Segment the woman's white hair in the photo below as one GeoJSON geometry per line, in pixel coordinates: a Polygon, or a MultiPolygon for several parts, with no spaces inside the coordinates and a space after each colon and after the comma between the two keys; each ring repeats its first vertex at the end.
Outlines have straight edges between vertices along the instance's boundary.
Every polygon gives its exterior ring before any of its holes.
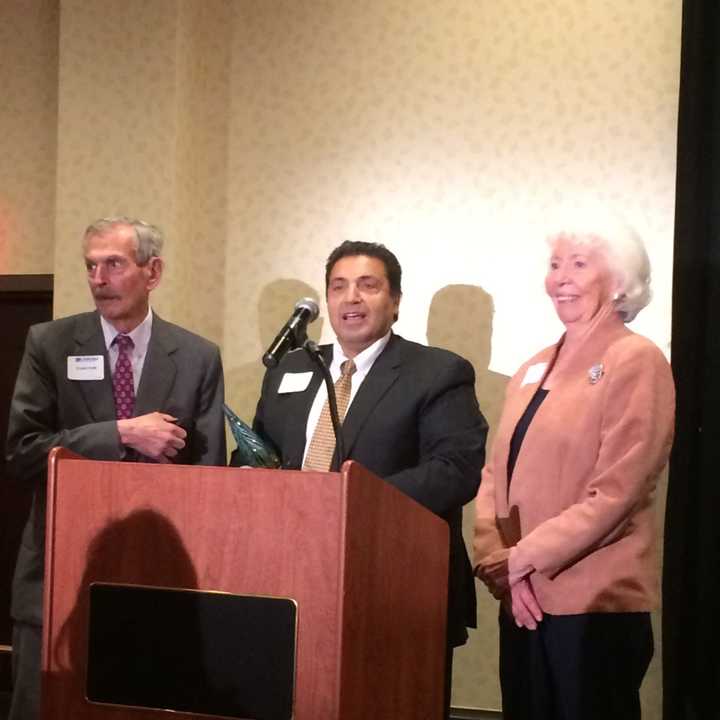
{"type": "Polygon", "coordinates": [[[574,206],[555,222],[553,231],[547,237],[548,244],[552,247],[562,238],[578,244],[588,244],[603,254],[617,283],[617,291],[614,298],[615,308],[626,323],[632,321],[640,311],[651,301],[651,268],[649,258],[643,242],[637,232],[619,217],[606,209],[585,204],[574,206]]]}

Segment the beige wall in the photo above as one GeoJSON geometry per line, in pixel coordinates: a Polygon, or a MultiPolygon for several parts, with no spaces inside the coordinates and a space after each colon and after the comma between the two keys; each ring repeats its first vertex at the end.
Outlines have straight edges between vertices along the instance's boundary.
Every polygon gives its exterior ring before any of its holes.
{"type": "Polygon", "coordinates": [[[226,139],[229,116],[228,78],[230,69],[231,4],[223,0],[201,2],[168,0],[87,3],[83,0],[64,0],[61,4],[60,66],[57,174],[58,178],[55,259],[56,283],[55,309],[60,316],[89,307],[77,241],[84,227],[96,217],[121,214],[137,215],[159,224],[168,234],[166,277],[154,300],[159,313],[183,320],[184,324],[219,343],[223,342],[224,268],[228,184],[226,139]]]}
{"type": "MultiPolygon", "coordinates": [[[[634,325],[669,350],[675,155],[681,0],[379,0],[355,1],[285,0],[60,0],[59,17],[52,2],[3,3],[0,19],[0,70],[27,101],[0,115],[0,152],[18,158],[14,167],[0,162],[0,272],[55,272],[57,315],[90,307],[76,244],[83,227],[96,216],[126,212],[156,221],[168,231],[168,273],[155,303],[161,313],[217,340],[223,347],[229,403],[250,419],[263,372],[257,359],[298,296],[322,293],[324,257],[342,238],[383,241],[396,251],[404,267],[404,298],[397,330],[408,338],[453,348],[472,359],[478,371],[478,395],[492,425],[497,420],[506,379],[526,357],[557,337],[560,328],[542,291],[545,234],[552,209],[582,194],[592,193],[627,217],[645,237],[655,268],[655,300],[634,325]],[[23,32],[37,49],[29,58],[21,52],[23,32]],[[24,141],[8,141],[6,128],[24,141]]],[[[482,592],[480,628],[456,659],[454,702],[470,706],[497,706],[495,606],[482,592]]],[[[645,687],[646,718],[660,718],[659,670],[656,660],[645,687]]],[[[317,322],[314,335],[330,338],[330,327],[317,322]]]]}
{"type": "Polygon", "coordinates": [[[58,9],[55,0],[3,0],[0,4],[0,187],[0,274],[53,273],[53,253],[55,198],[55,167],[57,124],[58,66],[58,9]]]}

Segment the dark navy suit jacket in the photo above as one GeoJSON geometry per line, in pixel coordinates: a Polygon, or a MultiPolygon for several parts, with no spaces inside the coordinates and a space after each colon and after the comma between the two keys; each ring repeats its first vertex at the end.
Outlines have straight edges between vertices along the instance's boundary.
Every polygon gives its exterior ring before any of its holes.
{"type": "MultiPolygon", "coordinates": [[[[451,352],[414,343],[393,334],[386,347],[376,360],[352,401],[343,425],[346,458],[355,460],[448,522],[450,529],[450,567],[448,613],[448,643],[453,646],[461,644],[467,639],[466,627],[476,627],[475,587],[470,563],[462,536],[462,507],[476,496],[483,464],[487,425],[479,409],[474,390],[475,374],[469,362],[451,352]]],[[[288,354],[277,368],[266,373],[253,428],[273,443],[280,453],[283,467],[293,469],[301,468],[306,438],[306,421],[322,378],[321,374],[305,351],[299,350],[288,354]],[[279,394],[278,388],[285,373],[297,373],[313,371],[311,382],[305,391],[279,394]]],[[[332,357],[332,345],[321,348],[329,365],[332,357]]]]}

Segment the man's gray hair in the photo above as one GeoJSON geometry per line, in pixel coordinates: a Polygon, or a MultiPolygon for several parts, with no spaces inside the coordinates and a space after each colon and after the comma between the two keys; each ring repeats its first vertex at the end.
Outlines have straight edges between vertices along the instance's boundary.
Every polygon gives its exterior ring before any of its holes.
{"type": "Polygon", "coordinates": [[[580,244],[592,245],[602,253],[618,283],[618,290],[614,299],[615,309],[627,324],[651,301],[651,265],[645,246],[638,233],[623,220],[606,209],[587,212],[587,207],[577,207],[564,219],[555,224],[555,230],[546,238],[551,247],[562,238],[569,239],[580,244]]]}
{"type": "Polygon", "coordinates": [[[89,225],[85,231],[82,244],[86,245],[88,240],[94,236],[101,236],[119,225],[128,226],[133,229],[136,239],[136,260],[139,265],[145,265],[152,257],[161,257],[164,240],[163,232],[156,226],[139,219],[122,216],[102,218],[89,225]]]}

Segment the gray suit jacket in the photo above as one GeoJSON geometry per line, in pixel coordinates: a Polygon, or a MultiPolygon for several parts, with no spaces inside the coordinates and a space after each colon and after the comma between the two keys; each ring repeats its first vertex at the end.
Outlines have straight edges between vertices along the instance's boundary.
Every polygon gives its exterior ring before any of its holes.
{"type": "MultiPolygon", "coordinates": [[[[21,482],[31,484],[34,490],[33,506],[22,539],[13,585],[12,615],[17,620],[40,625],[42,618],[42,583],[44,567],[46,457],[52,447],[61,446],[92,459],[121,461],[125,454],[118,435],[109,363],[98,312],[76,315],[31,327],[17,379],[9,417],[7,455],[9,474],[21,482]],[[67,358],[72,355],[104,355],[105,377],[99,381],[76,381],[67,379],[67,358]]],[[[222,368],[218,347],[208,341],[154,315],[151,336],[136,399],[135,415],[158,411],[174,415],[188,432],[186,446],[174,461],[185,464],[226,465],[223,409],[224,392],[222,368]]]]}

